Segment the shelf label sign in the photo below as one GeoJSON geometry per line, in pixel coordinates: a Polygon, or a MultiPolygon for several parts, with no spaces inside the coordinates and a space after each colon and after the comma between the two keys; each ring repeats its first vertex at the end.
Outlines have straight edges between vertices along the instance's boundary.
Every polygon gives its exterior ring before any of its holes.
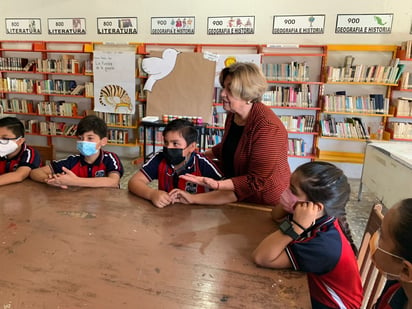
{"type": "Polygon", "coordinates": [[[273,26],[272,33],[275,34],[324,34],[325,15],[279,15],[273,17],[273,26]]]}
{"type": "Polygon", "coordinates": [[[360,34],[390,34],[392,29],[393,14],[358,14],[354,15],[346,14],[338,14],[337,17],[336,24],[335,33],[360,34]]]}
{"type": "Polygon", "coordinates": [[[111,18],[97,18],[97,34],[137,34],[137,17],[113,17],[111,18]]]}
{"type": "Polygon", "coordinates": [[[6,34],[41,34],[41,19],[39,18],[7,18],[5,19],[6,23],[6,34]]]}
{"type": "Polygon", "coordinates": [[[48,18],[48,35],[86,35],[86,18],[48,18]]]}
{"type": "Polygon", "coordinates": [[[255,34],[255,16],[226,16],[224,17],[208,17],[207,34],[210,35],[223,35],[246,34],[255,34]]]}
{"type": "Polygon", "coordinates": [[[179,34],[195,34],[195,16],[183,16],[181,17],[151,17],[151,35],[172,34],[172,35],[179,34]]]}

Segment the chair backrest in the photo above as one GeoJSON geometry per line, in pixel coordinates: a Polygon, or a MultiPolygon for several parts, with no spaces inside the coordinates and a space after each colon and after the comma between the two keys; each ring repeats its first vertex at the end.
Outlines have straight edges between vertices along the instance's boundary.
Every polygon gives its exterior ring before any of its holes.
{"type": "Polygon", "coordinates": [[[358,265],[361,277],[364,294],[363,302],[361,308],[366,309],[372,308],[383,289],[386,279],[372,263],[370,255],[369,242],[371,237],[380,227],[383,219],[382,210],[383,206],[380,204],[375,204],[372,208],[366,227],[359,252],[358,261],[358,265]]]}
{"type": "Polygon", "coordinates": [[[42,160],[43,165],[47,164],[48,161],[51,161],[55,159],[55,150],[53,145],[45,146],[30,145],[34,148],[40,153],[40,156],[42,160]]]}

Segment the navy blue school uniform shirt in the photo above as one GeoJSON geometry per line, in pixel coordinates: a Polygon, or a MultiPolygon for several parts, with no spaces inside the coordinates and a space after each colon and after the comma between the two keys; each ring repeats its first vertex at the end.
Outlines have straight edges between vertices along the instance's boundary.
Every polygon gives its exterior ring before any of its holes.
{"type": "Polygon", "coordinates": [[[408,299],[399,281],[395,280],[388,280],[386,283],[384,288],[374,308],[375,309],[403,309],[407,303],[408,299]]]}
{"type": "Polygon", "coordinates": [[[30,146],[26,145],[26,143],[22,143],[20,152],[17,155],[11,158],[5,157],[0,157],[0,175],[3,174],[16,171],[18,167],[25,166],[29,167],[32,169],[37,168],[41,165],[41,160],[40,155],[37,150],[30,146]]]}
{"type": "Polygon", "coordinates": [[[115,153],[101,150],[99,156],[92,164],[86,162],[83,155],[79,154],[75,155],[71,155],[65,159],[52,161],[51,163],[51,167],[54,173],[63,173],[62,167],[65,167],[70,170],[79,177],[87,178],[98,177],[107,177],[111,172],[115,172],[119,173],[120,178],[124,172],[122,164],[119,158],[115,153]]]}
{"type": "Polygon", "coordinates": [[[151,159],[144,164],[141,169],[142,172],[150,182],[158,178],[158,189],[168,192],[175,188],[178,188],[190,193],[201,193],[209,191],[209,189],[197,184],[191,183],[179,177],[179,175],[190,174],[198,176],[202,176],[220,180],[222,177],[221,173],[214,163],[213,163],[202,154],[195,152],[192,153],[188,161],[181,170],[177,171],[167,163],[162,151],[160,151],[154,155],[151,159]]]}

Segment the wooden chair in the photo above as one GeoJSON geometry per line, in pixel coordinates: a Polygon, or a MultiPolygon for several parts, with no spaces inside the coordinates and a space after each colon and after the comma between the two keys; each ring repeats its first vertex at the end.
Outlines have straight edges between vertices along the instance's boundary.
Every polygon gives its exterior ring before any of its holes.
{"type": "Polygon", "coordinates": [[[34,148],[40,153],[40,155],[42,162],[43,165],[47,164],[50,160],[51,161],[55,159],[55,150],[53,145],[45,146],[30,145],[34,148]]]}
{"type": "Polygon", "coordinates": [[[358,261],[358,265],[361,277],[364,294],[363,302],[361,308],[366,309],[372,308],[383,289],[386,279],[372,263],[370,255],[369,242],[371,237],[380,227],[383,219],[382,210],[383,206],[380,204],[375,204],[372,208],[366,227],[359,252],[358,261]]]}

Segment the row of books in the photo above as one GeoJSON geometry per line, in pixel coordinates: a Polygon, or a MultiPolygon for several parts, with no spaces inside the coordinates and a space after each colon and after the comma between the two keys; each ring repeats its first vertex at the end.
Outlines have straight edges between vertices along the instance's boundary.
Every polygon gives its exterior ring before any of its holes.
{"type": "Polygon", "coordinates": [[[12,113],[35,113],[35,106],[33,102],[34,101],[22,99],[1,99],[0,102],[2,109],[2,111],[12,113]]]}
{"type": "Polygon", "coordinates": [[[289,87],[275,86],[270,90],[265,92],[262,97],[262,101],[265,105],[272,106],[279,106],[302,107],[314,107],[312,98],[311,93],[311,85],[305,84],[303,85],[299,85],[296,87],[289,87]]]}
{"type": "Polygon", "coordinates": [[[102,112],[95,112],[96,116],[97,116],[101,118],[105,121],[107,125],[119,126],[133,126],[133,115],[129,114],[106,113],[102,112]]]}
{"type": "Polygon", "coordinates": [[[411,117],[412,117],[412,98],[408,98],[400,97],[393,102],[393,106],[395,107],[396,111],[396,116],[411,117]]]}
{"type": "Polygon", "coordinates": [[[412,73],[408,72],[404,72],[401,77],[400,84],[400,88],[403,89],[412,89],[412,73]]]}
{"type": "Polygon", "coordinates": [[[77,124],[70,124],[62,122],[40,121],[36,119],[26,120],[23,119],[22,121],[24,125],[26,133],[46,135],[50,135],[57,136],[55,135],[70,136],[75,136],[77,129],[77,124]]]}
{"type": "Polygon", "coordinates": [[[108,132],[108,141],[109,143],[120,144],[128,144],[129,142],[129,133],[127,130],[119,129],[109,129],[108,132]]]}
{"type": "Polygon", "coordinates": [[[82,64],[79,60],[75,59],[73,55],[63,55],[61,59],[42,59],[40,58],[36,59],[36,72],[65,73],[78,73],[83,72],[83,68],[82,64]]]}
{"type": "Polygon", "coordinates": [[[23,78],[23,79],[12,78],[6,77],[8,78],[0,78],[0,92],[17,92],[30,93],[34,93],[35,88],[37,81],[32,79],[27,79],[23,78]]]}
{"type": "Polygon", "coordinates": [[[332,116],[326,115],[324,119],[320,121],[322,133],[322,136],[331,137],[345,138],[354,139],[369,139],[369,134],[361,119],[356,117],[346,118],[342,121],[338,121],[332,116]]]}
{"type": "Polygon", "coordinates": [[[262,63],[262,69],[263,73],[269,81],[298,81],[302,82],[309,81],[309,68],[306,62],[299,63],[295,61],[291,61],[293,62],[280,64],[272,63],[262,63]]]}
{"type": "Polygon", "coordinates": [[[0,70],[3,71],[30,71],[32,70],[34,65],[34,61],[28,61],[30,60],[26,58],[14,57],[0,57],[0,70]]]}
{"type": "Polygon", "coordinates": [[[212,116],[213,114],[212,121],[212,126],[219,127],[224,127],[224,125],[226,121],[227,113],[225,112],[218,112],[218,110],[215,105],[213,108],[212,116]]]}
{"type": "Polygon", "coordinates": [[[382,114],[388,114],[389,108],[389,99],[384,97],[382,94],[374,94],[358,96],[335,95],[325,95],[323,98],[323,107],[324,111],[335,112],[367,113],[382,114]]]}
{"type": "Polygon", "coordinates": [[[405,52],[405,58],[407,59],[411,59],[412,57],[412,40],[408,40],[401,43],[401,50],[405,52]]]}
{"type": "Polygon", "coordinates": [[[314,115],[301,115],[297,116],[287,115],[281,115],[279,117],[282,122],[287,130],[287,131],[294,132],[314,132],[315,120],[316,120],[314,115]]]}
{"type": "Polygon", "coordinates": [[[327,82],[357,82],[380,83],[397,84],[400,77],[405,67],[405,64],[399,64],[395,66],[387,65],[389,66],[379,65],[366,65],[360,64],[349,68],[328,66],[327,69],[327,82]]]}
{"type": "Polygon", "coordinates": [[[86,82],[84,86],[85,86],[84,91],[85,96],[88,97],[93,97],[94,95],[94,86],[93,82],[86,82]]]}
{"type": "Polygon", "coordinates": [[[78,107],[77,103],[61,101],[53,102],[43,101],[45,102],[40,102],[37,104],[37,108],[38,114],[42,115],[46,115],[67,116],[74,117],[78,116],[78,107]]]}
{"type": "Polygon", "coordinates": [[[72,95],[83,95],[85,87],[85,85],[77,85],[77,82],[74,80],[48,79],[50,80],[44,80],[36,81],[36,92],[39,94],[43,93],[46,94],[51,94],[72,95]]]}
{"type": "Polygon", "coordinates": [[[288,141],[288,155],[297,156],[306,156],[308,152],[307,149],[307,144],[303,139],[297,138],[289,138],[288,141]]]}
{"type": "Polygon", "coordinates": [[[389,130],[391,130],[393,134],[392,138],[397,139],[405,139],[412,140],[412,123],[410,122],[390,122],[388,125],[389,130]]]}

